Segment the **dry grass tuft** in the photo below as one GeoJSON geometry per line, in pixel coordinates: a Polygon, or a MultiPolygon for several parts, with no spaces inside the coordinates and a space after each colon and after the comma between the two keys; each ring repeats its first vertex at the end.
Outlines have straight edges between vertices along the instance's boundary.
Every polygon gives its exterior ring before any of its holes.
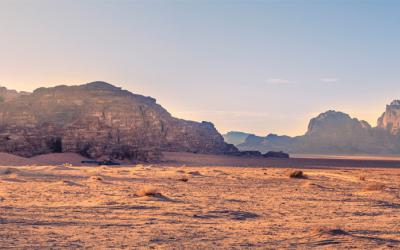
{"type": "Polygon", "coordinates": [[[370,184],[365,187],[365,191],[381,191],[385,189],[385,185],[381,183],[372,183],[370,184]]]}
{"type": "Polygon", "coordinates": [[[317,234],[322,235],[339,236],[349,235],[349,233],[344,230],[340,228],[327,228],[321,227],[323,228],[318,228],[315,230],[317,234]]]}
{"type": "Polygon", "coordinates": [[[162,195],[157,188],[149,186],[146,186],[136,192],[136,195],[140,197],[150,196],[153,197],[158,197],[162,196],[162,195]]]}
{"type": "Polygon", "coordinates": [[[97,181],[103,181],[103,178],[100,176],[92,176],[91,175],[90,180],[97,181]]]}
{"type": "Polygon", "coordinates": [[[187,182],[188,182],[189,178],[188,180],[188,177],[184,176],[180,178],[179,177],[178,181],[187,182]]]}
{"type": "Polygon", "coordinates": [[[128,172],[132,175],[136,175],[137,174],[137,170],[133,168],[128,172]]]}
{"type": "Polygon", "coordinates": [[[146,167],[142,164],[137,164],[133,167],[136,168],[140,168],[141,169],[146,167]]]}
{"type": "Polygon", "coordinates": [[[298,178],[302,179],[306,178],[306,175],[304,175],[303,171],[297,170],[294,171],[289,174],[290,179],[291,178],[298,178]]]}

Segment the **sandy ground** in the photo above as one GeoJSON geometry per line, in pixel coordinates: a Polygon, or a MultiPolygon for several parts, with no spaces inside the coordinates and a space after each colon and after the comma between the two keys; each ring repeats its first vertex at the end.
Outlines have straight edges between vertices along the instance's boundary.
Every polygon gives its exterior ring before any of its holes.
{"type": "Polygon", "coordinates": [[[36,166],[0,167],[0,245],[2,249],[63,248],[77,248],[100,249],[110,248],[141,249],[265,249],[288,248],[307,249],[311,248],[326,249],[400,249],[400,169],[304,169],[307,179],[294,179],[287,177],[293,169],[268,167],[260,167],[198,166],[176,166],[161,164],[114,167],[36,166]],[[154,194],[147,196],[141,192],[144,188],[154,194]]]}
{"type": "Polygon", "coordinates": [[[354,159],[348,157],[339,159],[335,158],[327,158],[326,156],[320,157],[316,155],[312,157],[283,159],[259,157],[241,157],[218,155],[192,154],[193,153],[164,152],[164,156],[163,160],[166,166],[171,165],[178,166],[182,165],[193,166],[224,166],[247,167],[273,167],[296,168],[327,168],[331,169],[336,168],[400,168],[400,159],[396,160],[391,157],[371,157],[363,158],[357,157],[354,159]]]}
{"type": "Polygon", "coordinates": [[[0,151],[0,166],[11,166],[34,165],[39,166],[54,165],[58,165],[62,164],[67,163],[75,165],[81,165],[82,160],[87,160],[87,158],[74,153],[56,153],[40,155],[30,158],[26,158],[6,153],[0,151]]]}

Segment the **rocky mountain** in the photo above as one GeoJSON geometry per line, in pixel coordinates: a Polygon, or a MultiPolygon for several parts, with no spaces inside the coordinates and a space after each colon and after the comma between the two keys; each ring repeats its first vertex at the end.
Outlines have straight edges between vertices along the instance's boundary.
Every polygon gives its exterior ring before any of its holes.
{"type": "Polygon", "coordinates": [[[104,82],[93,82],[84,85],[76,86],[60,86],[49,88],[40,88],[28,95],[23,95],[0,103],[0,151],[27,157],[52,152],[76,152],[91,158],[135,159],[146,161],[158,160],[161,151],[180,151],[204,153],[221,153],[238,150],[225,142],[212,123],[206,122],[201,123],[174,118],[152,98],[134,94],[104,82]]]}
{"type": "Polygon", "coordinates": [[[367,122],[353,118],[346,114],[341,112],[332,111],[328,111],[311,120],[307,131],[304,136],[299,138],[301,143],[298,147],[300,150],[306,153],[315,153],[362,154],[388,154],[396,152],[396,141],[387,132],[371,127],[367,122]]]}
{"type": "Polygon", "coordinates": [[[240,150],[258,150],[262,152],[273,151],[283,151],[291,153],[326,154],[400,154],[400,140],[394,134],[396,130],[394,125],[398,118],[400,122],[400,116],[393,115],[400,106],[395,102],[390,105],[385,113],[391,113],[391,115],[383,115],[382,124],[387,124],[387,126],[381,125],[375,128],[371,127],[367,122],[353,118],[344,113],[331,110],[321,114],[311,120],[307,131],[304,135],[295,137],[281,136],[271,134],[265,137],[250,135],[246,138],[245,142],[237,145],[240,150]]]}
{"type": "Polygon", "coordinates": [[[10,90],[5,87],[0,86],[0,103],[3,102],[9,101],[23,95],[27,95],[30,93],[26,92],[19,92],[15,90],[10,90]]]}
{"type": "Polygon", "coordinates": [[[237,145],[243,143],[250,134],[242,132],[234,131],[232,131],[225,134],[223,134],[224,139],[226,143],[237,145]]]}
{"type": "Polygon", "coordinates": [[[386,110],[378,120],[377,126],[383,129],[388,131],[392,134],[395,135],[399,135],[400,133],[400,100],[394,100],[391,104],[386,106],[386,110]]]}

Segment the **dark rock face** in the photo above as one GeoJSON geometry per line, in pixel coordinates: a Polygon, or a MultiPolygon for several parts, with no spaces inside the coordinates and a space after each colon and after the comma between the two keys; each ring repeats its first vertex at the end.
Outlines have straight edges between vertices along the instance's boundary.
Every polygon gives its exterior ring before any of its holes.
{"type": "Polygon", "coordinates": [[[263,154],[259,151],[238,151],[234,152],[228,152],[224,154],[232,156],[247,157],[261,157],[262,155],[263,154]]]}
{"type": "Polygon", "coordinates": [[[60,86],[52,88],[39,88],[29,95],[20,96],[11,100],[0,104],[0,151],[8,152],[27,157],[52,152],[76,152],[91,158],[110,157],[116,159],[133,159],[145,161],[151,161],[159,159],[161,150],[207,153],[221,153],[238,150],[233,146],[226,144],[222,137],[211,123],[205,122],[200,123],[173,118],[167,111],[157,104],[155,99],[134,94],[104,82],[95,82],[78,86],[60,86]]]}
{"type": "Polygon", "coordinates": [[[282,158],[287,159],[289,158],[289,154],[282,152],[283,151],[278,152],[272,151],[270,151],[266,153],[262,156],[269,158],[282,158]]]}
{"type": "Polygon", "coordinates": [[[400,100],[394,100],[391,104],[386,106],[386,110],[378,120],[377,127],[388,131],[392,134],[395,135],[399,135],[400,133],[400,100]]]}
{"type": "Polygon", "coordinates": [[[261,152],[274,151],[283,151],[291,153],[326,154],[396,154],[400,153],[400,140],[391,134],[392,129],[373,128],[366,122],[351,117],[345,113],[333,111],[328,111],[312,119],[309,124],[307,132],[302,136],[292,137],[275,135],[271,134],[266,137],[252,136],[247,137],[246,141],[237,147],[241,150],[260,150],[261,152]]]}

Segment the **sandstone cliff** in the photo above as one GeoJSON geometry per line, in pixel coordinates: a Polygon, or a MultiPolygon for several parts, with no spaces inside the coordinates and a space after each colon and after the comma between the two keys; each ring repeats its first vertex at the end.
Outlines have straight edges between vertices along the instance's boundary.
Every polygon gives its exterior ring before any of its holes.
{"type": "Polygon", "coordinates": [[[198,123],[174,118],[152,98],[134,94],[104,82],[95,82],[78,86],[61,86],[50,88],[39,88],[29,95],[21,96],[0,104],[0,151],[7,152],[27,157],[52,152],[77,152],[85,156],[92,158],[110,157],[116,159],[133,159],[149,161],[158,159],[162,150],[208,153],[220,153],[237,150],[234,146],[226,144],[221,136],[211,123],[206,122],[198,123]]]}
{"type": "Polygon", "coordinates": [[[10,90],[4,87],[1,87],[0,85],[0,103],[3,102],[9,101],[14,99],[20,96],[24,95],[28,95],[30,93],[26,92],[19,92],[15,90],[10,90]]]}
{"type": "Polygon", "coordinates": [[[353,118],[344,113],[331,110],[321,114],[310,120],[307,132],[304,135],[295,137],[279,136],[271,134],[266,137],[252,136],[248,136],[244,143],[237,145],[240,150],[258,150],[262,152],[266,152],[271,150],[278,151],[282,150],[286,152],[293,153],[324,154],[396,154],[400,153],[400,142],[398,138],[394,136],[386,130],[379,128],[372,128],[367,122],[353,118]]]}
{"type": "Polygon", "coordinates": [[[400,100],[394,100],[391,104],[386,106],[386,110],[378,120],[377,126],[383,129],[388,131],[392,134],[395,135],[399,135],[400,133],[400,100]]]}

